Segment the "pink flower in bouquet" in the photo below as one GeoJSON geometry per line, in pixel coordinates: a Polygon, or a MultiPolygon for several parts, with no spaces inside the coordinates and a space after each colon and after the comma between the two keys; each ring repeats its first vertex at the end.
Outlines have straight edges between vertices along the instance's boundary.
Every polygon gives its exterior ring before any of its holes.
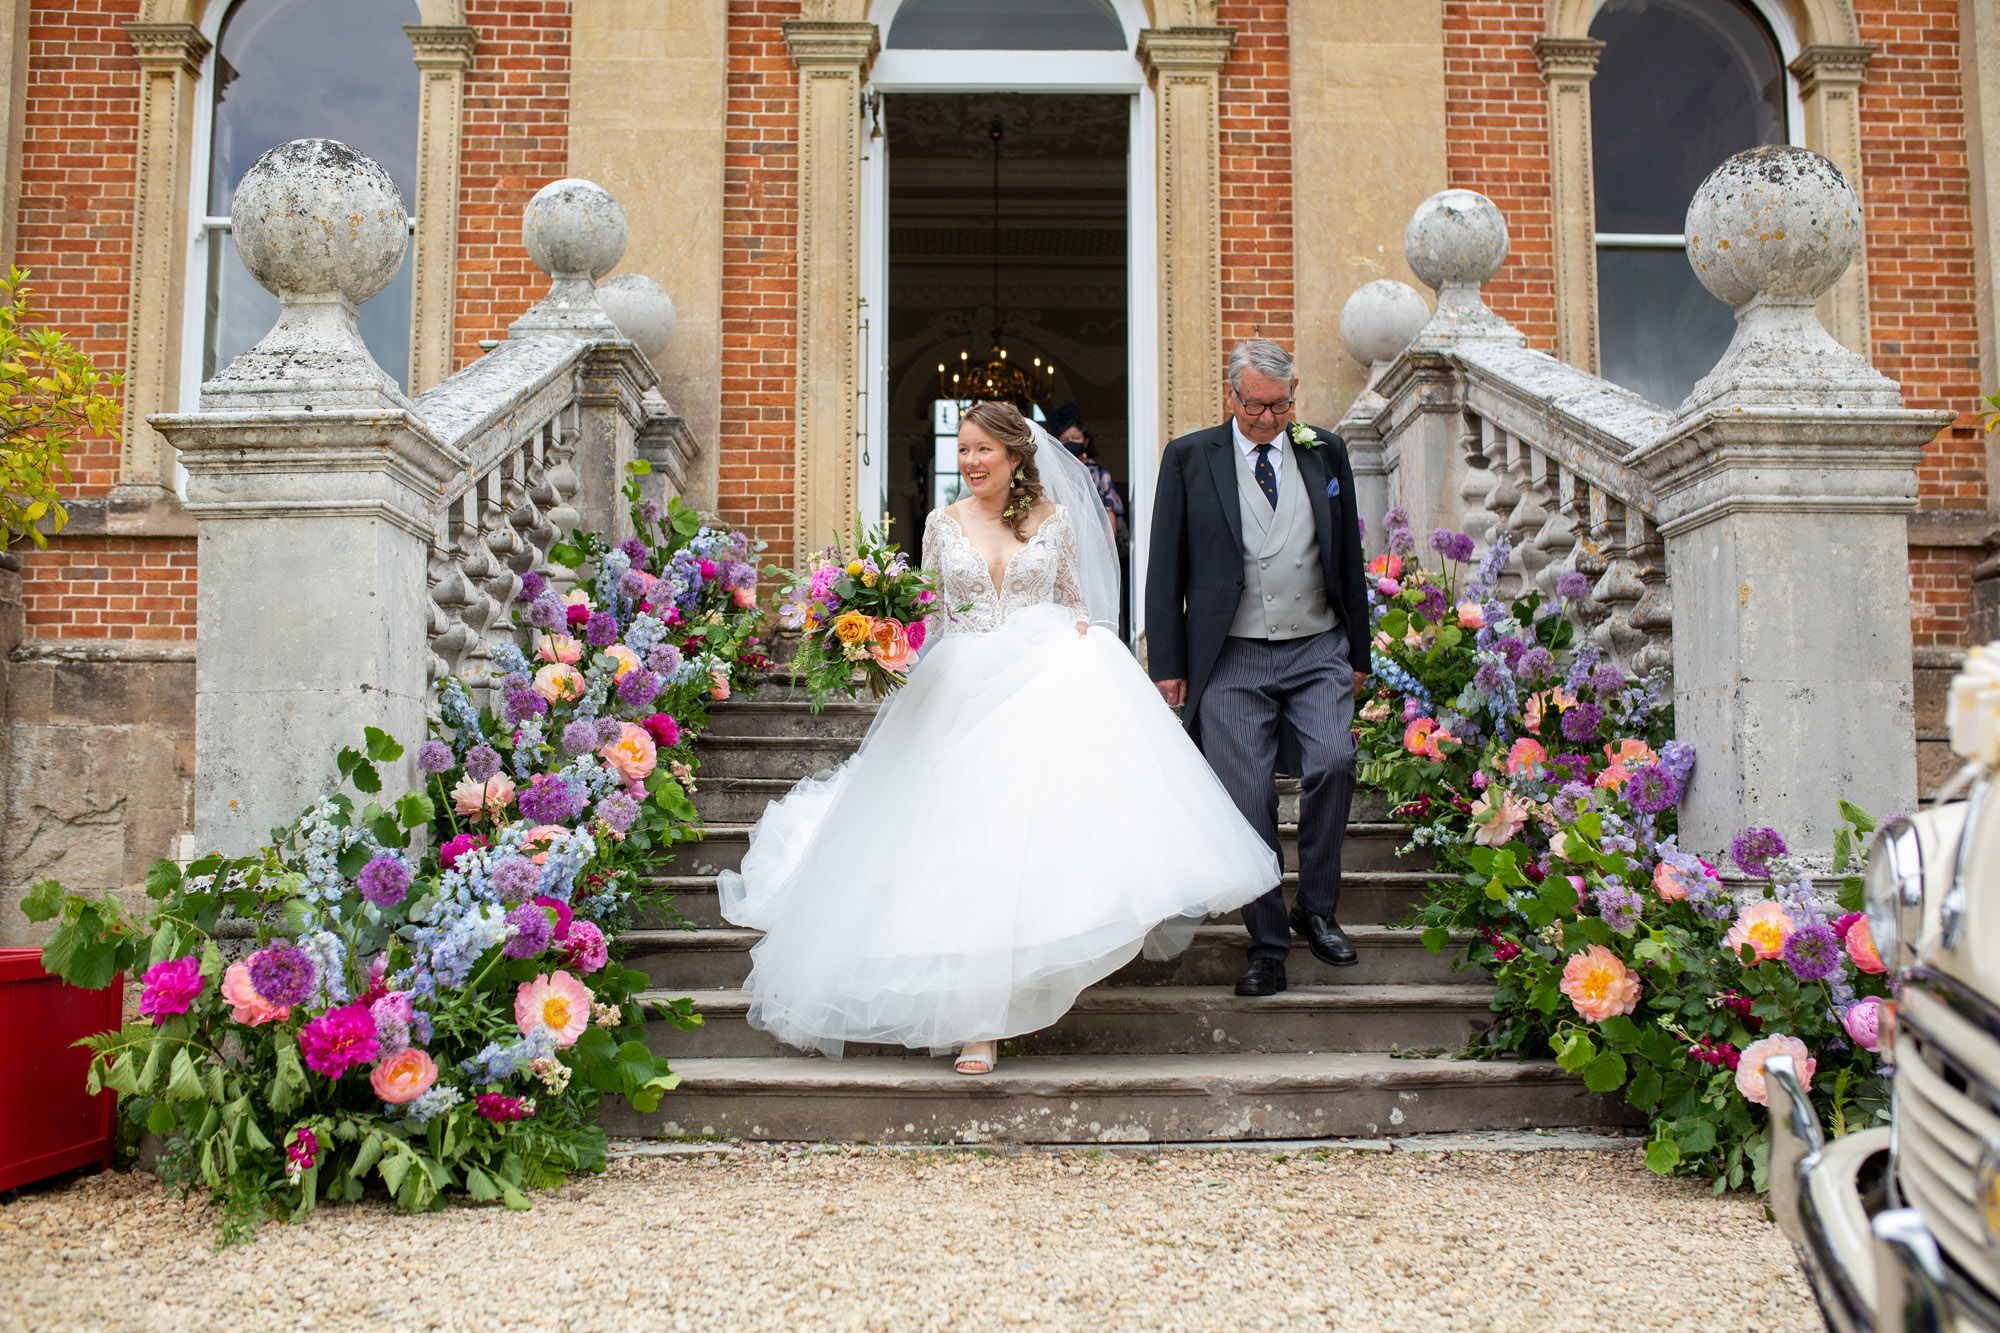
{"type": "Polygon", "coordinates": [[[144,975],[144,987],[139,1007],[140,1013],[159,1025],[169,1016],[185,1013],[204,988],[198,958],[191,955],[150,965],[144,975]]]}
{"type": "Polygon", "coordinates": [[[564,963],[586,976],[604,967],[608,961],[608,950],[605,938],[600,928],[589,920],[574,921],[565,942],[564,963]]]}
{"type": "Polygon", "coordinates": [[[653,738],[644,727],[631,723],[624,723],[617,738],[600,749],[599,753],[628,784],[642,782],[658,764],[657,751],[653,738]]]}
{"type": "Polygon", "coordinates": [[[542,633],[535,636],[535,646],[537,658],[546,663],[575,664],[583,658],[584,644],[567,634],[555,633],[542,633]]]}
{"type": "Polygon", "coordinates": [[[489,845],[488,840],[482,835],[462,833],[446,841],[440,849],[440,866],[447,871],[453,869],[460,858],[489,845]]]}
{"type": "Polygon", "coordinates": [[[710,691],[711,698],[719,701],[729,699],[731,691],[727,675],[722,669],[718,668],[711,673],[711,679],[712,683],[710,691]]]}
{"type": "Polygon", "coordinates": [[[551,974],[542,974],[518,987],[515,1008],[516,1024],[524,1036],[532,1037],[538,1032],[547,1031],[556,1037],[558,1046],[564,1048],[573,1045],[587,1027],[593,996],[591,991],[567,971],[559,970],[551,974]]]}
{"type": "Polygon", "coordinates": [[[1528,775],[1537,777],[1547,766],[1547,750],[1541,743],[1533,738],[1524,737],[1514,742],[1507,755],[1506,770],[1510,776],[1528,775]]]}
{"type": "Polygon", "coordinates": [[[1653,881],[1658,896],[1664,901],[1683,901],[1690,895],[1685,875],[1671,863],[1663,860],[1655,869],[1653,881]]]}
{"type": "Polygon", "coordinates": [[[1384,554],[1376,557],[1367,564],[1366,570],[1370,577],[1377,578],[1399,579],[1403,568],[1402,558],[1394,554],[1384,554]]]}
{"type": "Polygon", "coordinates": [[[1846,928],[1843,939],[1846,949],[1856,968],[1862,972],[1872,974],[1884,974],[1887,969],[1880,958],[1872,938],[1872,930],[1865,916],[1860,916],[1846,928]]]}
{"type": "Polygon", "coordinates": [[[1568,997],[1577,1013],[1588,1022],[1600,1022],[1614,1015],[1630,1014],[1636,1007],[1642,990],[1640,980],[1611,950],[1601,945],[1593,945],[1568,959],[1559,988],[1568,997]]]}
{"type": "Polygon", "coordinates": [[[875,621],[871,629],[872,642],[869,650],[875,661],[890,671],[902,671],[908,666],[911,653],[906,631],[902,623],[890,617],[884,617],[875,621]]]}
{"type": "Polygon", "coordinates": [[[1759,1105],[1768,1105],[1769,1100],[1764,1065],[1771,1056],[1782,1054],[1792,1056],[1802,1090],[1810,1090],[1817,1063],[1801,1040],[1788,1034],[1760,1037],[1743,1049],[1735,1073],[1735,1081],[1738,1091],[1749,1101],[1759,1105]]]}
{"type": "Polygon", "coordinates": [[[329,1010],[306,1024],[299,1034],[300,1051],[308,1068],[330,1079],[338,1079],[353,1067],[373,1061],[381,1054],[376,1022],[368,1005],[349,1004],[329,1010]]]}
{"type": "Polygon", "coordinates": [[[1855,1044],[1872,1053],[1880,1051],[1880,1028],[1883,1021],[1883,1001],[1878,997],[1864,997],[1850,1006],[1842,1017],[1843,1027],[1855,1044]]]}
{"type": "Polygon", "coordinates": [[[641,660],[635,652],[622,643],[609,645],[603,651],[618,663],[613,679],[621,680],[632,671],[642,666],[641,660]]]}
{"type": "Polygon", "coordinates": [[[1494,847],[1503,846],[1518,834],[1528,820],[1529,808],[1521,798],[1503,788],[1489,789],[1471,807],[1471,818],[1476,827],[1473,841],[1479,844],[1494,847]]]}
{"type": "Polygon", "coordinates": [[[640,720],[639,725],[643,727],[653,739],[657,747],[670,748],[678,743],[680,736],[680,729],[674,718],[664,713],[657,713],[640,720]]]}
{"type": "Polygon", "coordinates": [[[1796,931],[1796,924],[1783,905],[1774,900],[1763,900],[1744,907],[1724,939],[1725,949],[1737,955],[1745,944],[1751,945],[1758,961],[1783,956],[1785,941],[1796,931]]]}
{"type": "Polygon", "coordinates": [[[568,904],[551,896],[541,895],[534,898],[531,902],[554,913],[552,936],[555,941],[561,942],[568,940],[574,921],[574,911],[568,904]]]}
{"type": "Polygon", "coordinates": [[[1457,623],[1461,629],[1476,630],[1486,627],[1483,608],[1479,603],[1469,601],[1457,605],[1457,623]]]}
{"type": "Polygon", "coordinates": [[[1444,756],[1440,748],[1441,742],[1457,740],[1446,730],[1442,729],[1436,719],[1428,717],[1419,717],[1406,728],[1404,739],[1405,749],[1409,752],[1431,760],[1442,760],[1444,756]]]}
{"type": "Polygon", "coordinates": [[[715,578],[718,568],[714,561],[703,560],[698,563],[701,575],[704,580],[711,580],[715,578]]]}
{"type": "Polygon", "coordinates": [[[389,1105],[400,1105],[410,1102],[429,1090],[436,1081],[439,1071],[433,1059],[421,1048],[411,1046],[378,1062],[370,1073],[370,1083],[377,1095],[389,1105]]]}
{"type": "Polygon", "coordinates": [[[915,600],[919,605],[929,607],[935,600],[936,594],[927,588],[916,593],[915,600]]]}
{"type": "Polygon", "coordinates": [[[1376,581],[1376,589],[1379,595],[1385,598],[1392,598],[1399,594],[1401,590],[1399,583],[1395,580],[1387,578],[1381,578],[1376,581]]]}
{"type": "Polygon", "coordinates": [[[585,688],[583,676],[573,666],[563,663],[552,663],[541,668],[534,675],[533,688],[551,703],[573,700],[581,696],[585,688]]]}
{"type": "Polygon", "coordinates": [[[1471,778],[1471,784],[1475,789],[1484,792],[1491,784],[1491,778],[1483,769],[1474,772],[1471,778]]]}
{"type": "Polygon", "coordinates": [[[748,609],[754,607],[756,603],[756,595],[754,587],[740,587],[733,590],[732,598],[736,606],[743,609],[748,609]]]}
{"type": "Polygon", "coordinates": [[[565,597],[565,603],[569,606],[581,606],[587,611],[596,611],[595,602],[583,588],[574,588],[565,597]]]}
{"type": "Polygon", "coordinates": [[[905,627],[905,637],[908,643],[913,658],[921,649],[927,637],[927,630],[924,620],[914,620],[905,627]]]}
{"type": "Polygon", "coordinates": [[[290,1017],[291,1009],[289,1005],[272,1004],[257,993],[251,981],[248,961],[240,961],[230,966],[225,972],[221,992],[223,999],[232,1006],[231,1018],[237,1023],[253,1027],[272,1022],[281,1022],[290,1017]]]}
{"type": "Polygon", "coordinates": [[[556,837],[569,834],[570,829],[562,825],[539,825],[531,828],[523,835],[519,850],[533,863],[539,866],[545,864],[549,846],[556,837]],[[536,849],[530,855],[530,849],[536,849]]]}
{"type": "Polygon", "coordinates": [[[1628,738],[1604,746],[1609,765],[1597,778],[1596,785],[1600,787],[1619,787],[1629,780],[1631,768],[1656,762],[1658,757],[1652,749],[1639,740],[1628,738]]]}
{"type": "Polygon", "coordinates": [[[507,774],[499,773],[482,784],[463,777],[453,788],[451,794],[455,812],[461,816],[475,817],[485,812],[497,815],[512,803],[516,791],[514,782],[507,774]]]}

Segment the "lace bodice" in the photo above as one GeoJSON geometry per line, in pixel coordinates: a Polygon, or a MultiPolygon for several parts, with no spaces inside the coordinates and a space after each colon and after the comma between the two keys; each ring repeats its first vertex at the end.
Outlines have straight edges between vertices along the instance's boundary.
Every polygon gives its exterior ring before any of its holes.
{"type": "Polygon", "coordinates": [[[922,553],[922,566],[939,574],[939,599],[946,611],[932,619],[931,633],[990,633],[1022,609],[1048,603],[1068,608],[1081,621],[1089,618],[1077,575],[1076,539],[1067,508],[1057,505],[1027,542],[1012,555],[996,593],[985,558],[946,509],[933,510],[926,524],[922,553]]]}

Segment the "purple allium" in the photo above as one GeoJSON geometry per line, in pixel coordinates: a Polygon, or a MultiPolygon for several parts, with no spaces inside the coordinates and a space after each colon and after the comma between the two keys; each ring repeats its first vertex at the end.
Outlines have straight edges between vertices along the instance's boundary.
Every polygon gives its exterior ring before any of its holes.
{"type": "Polygon", "coordinates": [[[1456,534],[1447,529],[1439,528],[1432,531],[1428,539],[1428,544],[1431,550],[1440,554],[1444,554],[1452,548],[1453,540],[1456,534]]]}
{"type": "Polygon", "coordinates": [[[547,579],[539,571],[531,570],[521,575],[519,597],[532,603],[540,599],[548,587],[547,579]]]}
{"type": "Polygon", "coordinates": [[[1555,777],[1565,782],[1586,780],[1589,776],[1590,762],[1585,755],[1565,752],[1554,755],[1550,761],[1551,770],[1555,777]]]}
{"type": "Polygon", "coordinates": [[[622,791],[615,791],[596,802],[596,813],[613,831],[621,834],[628,831],[639,813],[638,805],[630,796],[622,791]]]}
{"type": "Polygon", "coordinates": [[[521,903],[532,897],[539,886],[541,869],[525,856],[511,855],[500,860],[491,873],[491,887],[502,903],[521,903]]]}
{"type": "Polygon", "coordinates": [[[654,647],[647,655],[646,666],[663,677],[673,677],[682,667],[682,654],[674,645],[663,643],[654,647]]]}
{"type": "Polygon", "coordinates": [[[301,1005],[311,996],[315,979],[315,967],[306,951],[280,939],[253,954],[248,961],[253,989],[272,1005],[301,1005]]]}
{"type": "Polygon", "coordinates": [[[502,715],[509,726],[517,726],[528,719],[540,716],[547,712],[547,701],[537,692],[531,689],[523,689],[507,695],[502,715]]]}
{"type": "Polygon", "coordinates": [[[1621,932],[1628,932],[1634,928],[1642,909],[1641,899],[1634,891],[1620,884],[1608,883],[1598,888],[1594,895],[1599,916],[1612,929],[1621,932]]]}
{"type": "Polygon", "coordinates": [[[620,577],[617,586],[619,595],[629,600],[636,600],[646,593],[648,585],[646,578],[637,571],[629,571],[620,577]]]}
{"type": "Polygon", "coordinates": [[[507,914],[506,921],[514,931],[502,950],[506,957],[520,960],[534,958],[546,950],[552,940],[553,928],[546,909],[533,903],[522,903],[507,914]]]}
{"type": "Polygon", "coordinates": [[[1591,685],[1601,695],[1615,695],[1625,688],[1626,678],[1622,670],[1614,663],[1606,662],[1597,667],[1591,677],[1591,685]]]}
{"type": "Polygon", "coordinates": [[[597,719],[595,725],[598,746],[608,745],[618,740],[622,735],[624,723],[618,719],[606,717],[597,719]]]}
{"type": "Polygon", "coordinates": [[[561,734],[561,747],[566,754],[574,756],[583,754],[598,748],[597,729],[594,722],[587,720],[573,720],[565,726],[561,734]]]}
{"type": "Polygon", "coordinates": [[[520,672],[511,672],[500,678],[499,686],[503,693],[508,693],[531,688],[533,679],[527,674],[520,672]]]}
{"type": "Polygon", "coordinates": [[[483,783],[498,775],[501,770],[502,761],[498,751],[488,745],[482,744],[471,748],[466,754],[464,763],[467,776],[476,782],[483,783]]]}
{"type": "Polygon", "coordinates": [[[1580,702],[1563,711],[1561,723],[1562,734],[1573,743],[1584,744],[1594,739],[1603,719],[1602,711],[1590,702],[1580,702]]]}
{"type": "Polygon", "coordinates": [[[1554,657],[1545,647],[1536,646],[1527,649],[1521,654],[1517,666],[1518,673],[1528,679],[1537,679],[1552,674],[1554,670],[1554,657]]]}
{"type": "Polygon", "coordinates": [[[565,604],[551,595],[545,595],[536,598],[528,607],[526,618],[532,626],[547,630],[561,629],[566,623],[567,609],[565,604]]]}
{"type": "Polygon", "coordinates": [[[574,790],[559,774],[536,774],[527,788],[519,791],[517,803],[522,815],[537,824],[565,824],[575,818],[582,804],[574,790]]]}
{"type": "Polygon", "coordinates": [[[590,615],[585,626],[585,640],[590,646],[599,648],[606,647],[618,640],[618,627],[616,619],[609,611],[599,611],[590,615]]]}
{"type": "Polygon", "coordinates": [[[1409,515],[1406,507],[1397,504],[1386,511],[1383,519],[1385,530],[1393,530],[1397,528],[1408,528],[1410,521],[1409,515]]]}
{"type": "Polygon", "coordinates": [[[433,740],[426,742],[421,746],[417,757],[419,770],[428,774],[436,774],[448,772],[458,764],[449,746],[440,741],[433,740]]]}
{"type": "Polygon", "coordinates": [[[1786,940],[1784,946],[1784,960],[1795,976],[1802,981],[1823,980],[1837,975],[1842,969],[1840,943],[1831,927],[1822,922],[1809,922],[1796,929],[1786,940]]]}
{"type": "Polygon", "coordinates": [[[1631,771],[1625,789],[1625,797],[1637,811],[1649,814],[1659,814],[1673,808],[1678,802],[1680,795],[1679,785],[1661,764],[1647,764],[1631,771]]]}
{"type": "Polygon", "coordinates": [[[1442,589],[1430,586],[1426,591],[1417,608],[1418,612],[1428,620],[1438,624],[1443,621],[1448,609],[1448,604],[1442,589]]]}
{"type": "Polygon", "coordinates": [[[1767,827],[1750,827],[1738,834],[1731,844],[1731,856],[1740,869],[1754,877],[1763,878],[1769,875],[1768,863],[1771,858],[1784,855],[1788,850],[1781,836],[1774,830],[1767,827]]]}
{"type": "Polygon", "coordinates": [[[1588,784],[1577,781],[1571,781],[1564,784],[1551,801],[1551,810],[1562,823],[1573,823],[1590,808],[1593,792],[1588,784]]]}
{"type": "Polygon", "coordinates": [[[358,881],[362,895],[366,900],[379,906],[393,906],[402,902],[406,896],[413,877],[410,865],[401,857],[387,852],[373,857],[361,871],[358,881]]]}
{"type": "Polygon", "coordinates": [[[643,667],[629,672],[618,683],[617,692],[619,700],[628,707],[637,708],[646,706],[659,692],[660,684],[658,676],[643,667]]]}
{"type": "Polygon", "coordinates": [[[663,510],[655,500],[647,499],[642,501],[639,507],[640,515],[647,524],[658,524],[663,516],[663,510]]]}
{"type": "Polygon", "coordinates": [[[1475,688],[1488,694],[1498,693],[1504,685],[1504,674],[1502,669],[1497,663],[1487,662],[1478,668],[1473,681],[1475,688]]]}
{"type": "Polygon", "coordinates": [[[384,1056],[396,1054],[410,1045],[410,1025],[414,1020],[415,1014],[408,992],[388,993],[372,1003],[370,1010],[376,1024],[377,1036],[384,1056]]]}
{"type": "Polygon", "coordinates": [[[1492,649],[1500,653],[1510,670],[1517,668],[1522,654],[1527,646],[1520,638],[1510,635],[1499,638],[1493,642],[1492,649]]]}
{"type": "Polygon", "coordinates": [[[626,539],[618,544],[617,549],[626,555],[634,567],[642,567],[650,554],[650,549],[644,542],[635,537],[626,539]]]}
{"type": "Polygon", "coordinates": [[[1564,600],[1577,600],[1586,597],[1590,590],[1590,582],[1588,576],[1579,571],[1570,571],[1559,576],[1556,586],[1557,596],[1564,600]]]}
{"type": "Polygon", "coordinates": [[[1406,526],[1390,528],[1388,536],[1388,543],[1391,553],[1407,558],[1416,553],[1416,542],[1412,531],[1406,526]]]}
{"type": "Polygon", "coordinates": [[[1476,546],[1472,537],[1463,533],[1457,533],[1453,535],[1449,549],[1444,553],[1449,560],[1461,564],[1469,564],[1474,560],[1476,553],[1476,546]]]}
{"type": "Polygon", "coordinates": [[[337,1079],[350,1069],[378,1058],[380,1049],[375,1020],[369,1006],[357,1002],[332,1009],[305,1025],[298,1037],[300,1051],[308,1068],[330,1079],[337,1079]]]}

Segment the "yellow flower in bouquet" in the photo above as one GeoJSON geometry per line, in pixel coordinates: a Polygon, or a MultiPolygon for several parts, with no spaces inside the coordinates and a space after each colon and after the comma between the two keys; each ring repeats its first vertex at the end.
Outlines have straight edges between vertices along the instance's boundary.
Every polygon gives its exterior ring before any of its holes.
{"type": "Polygon", "coordinates": [[[861,612],[851,610],[844,613],[833,622],[834,633],[842,644],[850,646],[862,643],[872,637],[873,623],[871,618],[861,612]]]}

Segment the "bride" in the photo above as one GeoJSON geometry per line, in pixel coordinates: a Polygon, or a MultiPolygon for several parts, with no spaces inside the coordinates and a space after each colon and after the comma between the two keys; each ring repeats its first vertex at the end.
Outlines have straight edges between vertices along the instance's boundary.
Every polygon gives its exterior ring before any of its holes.
{"type": "Polygon", "coordinates": [[[963,414],[958,465],[970,495],[929,515],[922,564],[938,576],[940,612],[906,685],[884,703],[858,752],[838,769],[806,779],[768,810],[752,832],[741,870],[719,877],[724,917],[767,933],[752,951],[749,1022],[794,1045],[838,1057],[845,1042],[898,1044],[942,1053],[959,1047],[958,1072],[984,1075],[996,1065],[998,1041],[1047,1026],[1067,1011],[1080,992],[1140,954],[1165,958],[1185,948],[1206,916],[1239,908],[1279,882],[1278,862],[1233,804],[1117,634],[1119,571],[1109,523],[1083,466],[1007,403],[980,403],[963,414]]]}

